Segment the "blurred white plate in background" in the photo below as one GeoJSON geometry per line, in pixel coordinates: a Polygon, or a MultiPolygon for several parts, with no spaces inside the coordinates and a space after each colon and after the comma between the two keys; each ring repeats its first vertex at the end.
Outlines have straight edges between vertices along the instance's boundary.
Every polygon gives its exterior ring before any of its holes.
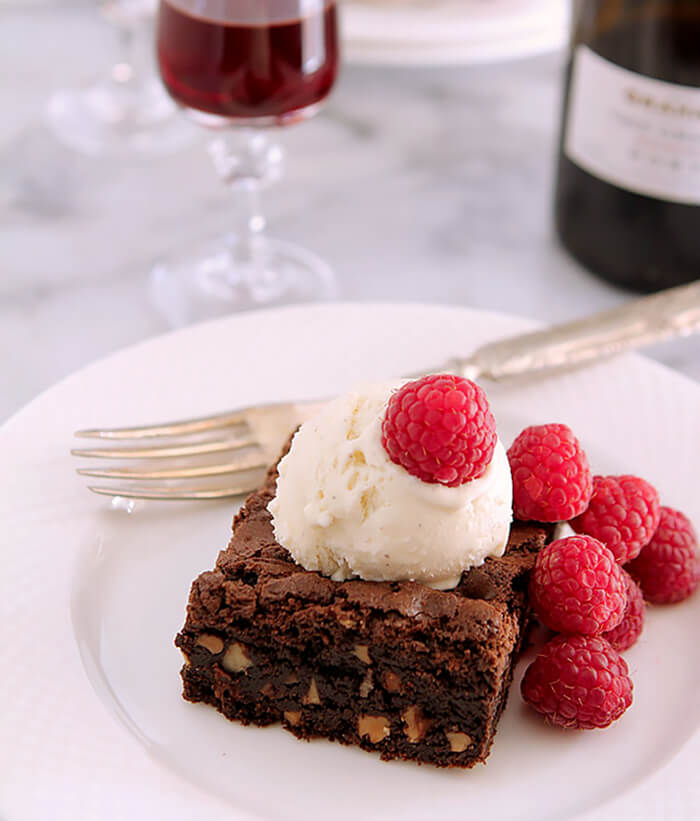
{"type": "Polygon", "coordinates": [[[502,61],[560,49],[566,41],[570,11],[569,0],[344,0],[342,19],[346,58],[352,62],[395,65],[464,64],[502,61]]]}

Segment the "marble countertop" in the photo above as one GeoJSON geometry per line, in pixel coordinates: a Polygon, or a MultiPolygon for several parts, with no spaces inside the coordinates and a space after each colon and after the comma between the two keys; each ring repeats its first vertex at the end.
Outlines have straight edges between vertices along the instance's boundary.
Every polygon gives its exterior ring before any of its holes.
{"type": "MultiPolygon", "coordinates": [[[[620,303],[629,296],[592,277],[556,245],[550,214],[562,61],[559,54],[499,65],[432,69],[346,66],[329,106],[317,118],[280,134],[288,154],[287,174],[264,198],[271,233],[306,245],[327,259],[337,272],[340,299],[430,301],[481,307],[530,316],[546,322],[578,316],[620,303]]],[[[116,45],[113,33],[87,5],[46,6],[7,5],[2,11],[3,47],[0,51],[0,73],[14,80],[0,86],[0,168],[0,224],[3,270],[0,280],[0,356],[3,390],[0,394],[0,421],[65,374],[118,348],[166,330],[166,324],[149,301],[146,278],[153,263],[168,252],[235,225],[237,198],[216,179],[201,141],[165,158],[107,160],[82,156],[58,144],[43,124],[47,98],[56,87],[85,83],[107,64],[116,45]]],[[[700,338],[669,343],[649,353],[695,379],[700,379],[700,338]]]]}
{"type": "MultiPolygon", "coordinates": [[[[592,277],[561,250],[554,238],[550,211],[563,56],[551,55],[501,65],[412,69],[346,66],[329,106],[315,119],[280,135],[288,152],[288,173],[265,197],[271,233],[308,246],[329,261],[337,273],[341,300],[424,301],[479,307],[529,316],[545,322],[576,317],[624,302],[630,296],[592,277]]],[[[217,181],[201,141],[173,155],[155,159],[132,157],[114,161],[82,156],[58,144],[43,124],[47,98],[56,87],[85,83],[110,62],[115,37],[87,3],[8,4],[1,6],[0,76],[13,79],[0,84],[0,244],[3,253],[0,287],[0,422],[62,376],[114,350],[167,330],[167,325],[149,301],[146,278],[153,263],[165,254],[236,224],[236,197],[217,181]]],[[[689,817],[686,798],[700,800],[697,786],[686,792],[699,746],[697,737],[679,759],[635,793],[636,816],[619,801],[600,818],[689,817]],[[663,800],[658,798],[665,783],[675,785],[663,800]]],[[[700,381],[700,337],[656,346],[649,355],[700,381]]]]}

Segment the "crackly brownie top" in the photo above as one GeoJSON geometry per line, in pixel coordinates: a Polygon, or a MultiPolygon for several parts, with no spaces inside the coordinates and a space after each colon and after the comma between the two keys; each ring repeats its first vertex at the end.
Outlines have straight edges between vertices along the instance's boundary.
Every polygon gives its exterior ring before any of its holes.
{"type": "Polygon", "coordinates": [[[506,552],[502,558],[490,558],[482,565],[463,574],[460,584],[451,591],[437,591],[416,582],[371,582],[356,580],[338,582],[299,566],[276,540],[267,506],[275,494],[277,472],[273,465],[261,488],[249,496],[234,520],[233,536],[227,549],[220,553],[214,570],[203,574],[195,581],[188,611],[188,627],[193,630],[206,625],[225,630],[230,619],[260,620],[302,607],[321,606],[341,624],[356,622],[359,614],[363,621],[389,620],[394,627],[438,627],[458,640],[493,638],[507,621],[512,624],[512,610],[517,597],[522,608],[527,573],[533,566],[536,553],[547,541],[551,527],[514,522],[506,552]]]}

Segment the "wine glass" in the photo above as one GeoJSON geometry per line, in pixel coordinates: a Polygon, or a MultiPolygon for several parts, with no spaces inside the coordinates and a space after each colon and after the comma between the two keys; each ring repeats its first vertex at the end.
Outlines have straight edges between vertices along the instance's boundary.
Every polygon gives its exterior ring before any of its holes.
{"type": "Polygon", "coordinates": [[[307,119],[317,111],[334,85],[338,67],[338,41],[336,0],[161,0],[157,20],[157,51],[159,68],[165,87],[196,123],[214,130],[207,148],[220,180],[244,194],[245,213],[235,234],[209,241],[153,268],[150,285],[155,302],[173,325],[178,325],[250,307],[330,298],[334,291],[334,277],[328,265],[309,251],[264,235],[265,221],[260,205],[260,190],[281,175],[282,151],[270,138],[271,128],[307,119]]]}
{"type": "Polygon", "coordinates": [[[113,155],[135,151],[150,154],[160,154],[175,150],[191,141],[198,133],[180,114],[176,106],[163,88],[154,70],[152,48],[153,20],[158,0],[99,0],[98,7],[105,19],[115,27],[119,34],[120,56],[109,72],[87,87],[58,90],[49,100],[47,115],[50,128],[62,142],[79,151],[93,155],[113,155]]]}

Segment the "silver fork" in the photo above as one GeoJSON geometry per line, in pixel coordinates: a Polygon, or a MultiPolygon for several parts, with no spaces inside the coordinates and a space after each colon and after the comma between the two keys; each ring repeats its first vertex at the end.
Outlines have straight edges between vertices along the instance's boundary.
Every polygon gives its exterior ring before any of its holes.
{"type": "MultiPolygon", "coordinates": [[[[75,435],[120,443],[117,447],[81,448],[70,451],[75,456],[140,461],[137,467],[80,468],[77,473],[91,477],[140,482],[165,481],[162,485],[144,485],[88,486],[95,493],[132,499],[183,500],[208,500],[241,495],[257,487],[267,467],[274,462],[291,432],[320,409],[324,403],[317,401],[262,405],[202,418],[152,425],[111,429],[78,430],[75,435]],[[227,477],[227,484],[202,486],[192,483],[210,477],[227,477]],[[159,444],[144,445],[143,441],[155,439],[159,444]],[[141,442],[123,446],[123,442],[141,442]]],[[[677,336],[700,332],[700,281],[625,303],[622,307],[582,319],[482,346],[466,359],[456,358],[429,372],[443,371],[498,381],[525,374],[541,374],[581,366],[611,355],[677,336]]]]}
{"type": "Polygon", "coordinates": [[[103,495],[137,499],[166,500],[209,500],[241,495],[259,485],[263,473],[277,458],[284,444],[293,431],[322,407],[323,402],[300,402],[263,405],[208,417],[155,425],[113,429],[92,429],[77,431],[76,436],[109,440],[119,443],[127,441],[167,440],[165,444],[72,449],[74,456],[108,459],[142,460],[142,464],[137,467],[78,469],[80,475],[99,478],[146,481],[157,480],[176,481],[226,476],[232,478],[225,486],[205,486],[160,485],[151,487],[122,485],[114,487],[88,486],[91,491],[103,495]],[[161,468],[162,460],[187,459],[188,465],[161,468]],[[217,459],[225,453],[223,461],[208,461],[207,457],[213,456],[217,459]]]}

